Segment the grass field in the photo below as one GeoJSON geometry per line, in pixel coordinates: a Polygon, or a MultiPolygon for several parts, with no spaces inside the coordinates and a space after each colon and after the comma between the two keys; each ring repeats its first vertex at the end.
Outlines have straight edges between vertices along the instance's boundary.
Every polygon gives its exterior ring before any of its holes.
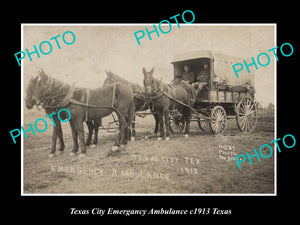
{"type": "MultiPolygon", "coordinates": [[[[169,141],[158,141],[154,138],[145,140],[144,136],[149,136],[154,128],[154,120],[152,116],[137,119],[136,129],[137,133],[137,140],[128,144],[126,150],[115,156],[107,156],[107,152],[111,149],[116,133],[99,132],[99,141],[96,148],[89,148],[85,158],[69,157],[73,145],[69,123],[63,124],[65,147],[64,153],[53,158],[48,158],[51,146],[52,125],[50,120],[47,120],[49,126],[47,130],[34,136],[30,132],[28,139],[24,139],[23,171],[24,175],[23,189],[25,194],[38,193],[72,194],[79,193],[91,194],[116,193],[154,194],[158,193],[165,194],[245,194],[274,193],[274,154],[269,158],[261,158],[260,162],[254,157],[252,166],[248,161],[240,165],[243,169],[239,170],[233,156],[243,154],[248,151],[250,155],[254,154],[253,147],[258,149],[261,145],[274,140],[274,115],[269,113],[263,113],[259,116],[256,130],[250,134],[242,134],[238,129],[234,119],[228,121],[228,125],[224,135],[216,135],[200,132],[196,122],[192,122],[190,138],[184,138],[182,134],[172,135],[169,141]]],[[[45,116],[43,111],[24,111],[24,127],[28,128],[28,123],[45,116]]],[[[111,118],[109,117],[104,120],[104,125],[111,118]]]]}

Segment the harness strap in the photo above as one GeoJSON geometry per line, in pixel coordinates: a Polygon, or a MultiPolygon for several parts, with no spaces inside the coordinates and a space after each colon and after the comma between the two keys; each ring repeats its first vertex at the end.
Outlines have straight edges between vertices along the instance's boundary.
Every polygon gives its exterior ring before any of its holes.
{"type": "MultiPolygon", "coordinates": [[[[118,109],[114,107],[110,106],[98,106],[90,104],[89,105],[88,107],[91,108],[105,108],[114,110],[120,117],[127,127],[128,128],[131,130],[131,129],[128,125],[125,118],[122,115],[118,109]]],[[[68,102],[73,104],[76,105],[87,106],[86,104],[77,100],[73,99],[68,99],[68,102]]]]}

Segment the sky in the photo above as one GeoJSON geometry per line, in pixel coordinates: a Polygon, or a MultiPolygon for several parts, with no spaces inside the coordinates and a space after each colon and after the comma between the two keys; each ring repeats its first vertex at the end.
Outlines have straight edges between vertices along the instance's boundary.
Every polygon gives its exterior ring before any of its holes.
{"type": "MultiPolygon", "coordinates": [[[[134,33],[147,27],[150,31],[154,29],[152,24],[98,24],[89,25],[85,24],[69,25],[52,24],[54,25],[32,24],[23,24],[22,52],[26,49],[30,52],[34,51],[34,45],[38,48],[41,42],[48,41],[52,44],[52,51],[47,55],[40,54],[40,58],[35,54],[31,55],[32,61],[26,56],[22,62],[24,87],[28,82],[42,67],[45,73],[66,83],[75,85],[79,87],[94,88],[101,86],[106,77],[105,70],[111,71],[129,81],[143,85],[143,66],[148,71],[155,67],[154,76],[169,84],[173,78],[173,66],[171,62],[175,55],[191,51],[204,50],[212,50],[217,53],[247,58],[252,57],[256,58],[259,53],[266,52],[276,46],[275,39],[275,28],[273,24],[234,25],[208,24],[180,24],[180,28],[174,23],[170,32],[166,34],[160,33],[159,37],[153,32],[151,41],[146,34],[139,46],[135,38],[134,33]],[[63,43],[62,36],[66,31],[72,31],[77,39],[70,45],[63,43]],[[58,49],[55,40],[49,39],[58,35],[60,35],[57,39],[62,49],[58,49]]],[[[252,65],[250,76],[255,76],[256,100],[265,108],[270,102],[274,104],[274,82],[275,58],[270,52],[270,65],[263,67],[259,66],[256,71],[252,65]]],[[[65,38],[67,42],[72,42],[72,36],[66,33],[65,38]]],[[[45,52],[50,51],[46,43],[42,48],[45,52]]],[[[168,25],[161,27],[165,31],[169,29],[168,25]]],[[[231,76],[235,77],[233,69],[231,76]]]]}

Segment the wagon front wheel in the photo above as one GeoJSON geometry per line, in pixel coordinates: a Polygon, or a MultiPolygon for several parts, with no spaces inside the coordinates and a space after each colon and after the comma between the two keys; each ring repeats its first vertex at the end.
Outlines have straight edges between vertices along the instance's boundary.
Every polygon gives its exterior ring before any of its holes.
{"type": "Polygon", "coordinates": [[[236,115],[237,125],[240,130],[245,133],[248,133],[254,130],[256,126],[257,121],[256,110],[256,105],[254,101],[250,98],[249,97],[245,97],[240,101],[236,107],[236,115]]]}
{"type": "Polygon", "coordinates": [[[172,134],[175,134],[182,133],[185,126],[185,120],[180,116],[174,116],[170,115],[170,125],[169,127],[172,134]]]}
{"type": "Polygon", "coordinates": [[[210,123],[211,129],[214,134],[224,133],[224,132],[226,128],[227,119],[227,115],[225,109],[221,106],[216,106],[212,109],[211,114],[211,118],[210,123]]]}

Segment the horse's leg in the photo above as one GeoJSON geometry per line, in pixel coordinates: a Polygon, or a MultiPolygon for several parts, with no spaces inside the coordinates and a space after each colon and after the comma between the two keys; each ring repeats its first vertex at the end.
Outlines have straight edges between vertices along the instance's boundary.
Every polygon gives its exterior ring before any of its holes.
{"type": "Polygon", "coordinates": [[[79,146],[81,150],[81,152],[79,156],[79,157],[83,157],[85,155],[86,151],[86,147],[84,137],[84,131],[83,122],[80,117],[75,119],[75,123],[78,134],[79,140],[79,146]]]}
{"type": "Polygon", "coordinates": [[[91,147],[95,147],[97,145],[98,139],[98,135],[99,127],[101,123],[101,118],[99,121],[97,120],[94,121],[94,131],[95,131],[94,135],[93,144],[92,143],[91,147]]]}
{"type": "Polygon", "coordinates": [[[135,116],[135,106],[134,102],[132,102],[129,107],[127,111],[126,122],[125,120],[124,127],[125,125],[124,132],[124,136],[122,142],[122,143],[124,146],[127,145],[129,138],[130,133],[130,129],[132,128],[133,123],[133,119],[135,116]]]}
{"type": "Polygon", "coordinates": [[[52,141],[52,145],[51,150],[49,156],[49,158],[55,157],[54,156],[56,150],[57,134],[57,123],[55,127],[53,126],[52,141]]]}
{"type": "Polygon", "coordinates": [[[112,151],[116,151],[120,145],[121,142],[123,138],[125,129],[123,118],[125,118],[125,115],[124,114],[122,115],[123,114],[119,115],[118,113],[119,128],[119,132],[118,136],[115,141],[114,145],[112,147],[112,151]]]}
{"type": "Polygon", "coordinates": [[[53,118],[56,125],[57,126],[53,126],[52,140],[52,144],[51,151],[49,155],[49,158],[52,158],[54,156],[56,149],[57,138],[59,135],[60,146],[61,152],[64,148],[64,145],[62,135],[61,123],[57,116],[53,116],[52,118],[53,118]]]}
{"type": "Polygon", "coordinates": [[[167,141],[169,140],[170,132],[169,125],[170,127],[169,115],[169,111],[167,106],[166,110],[165,108],[163,112],[165,123],[166,131],[166,135],[165,140],[167,141]]]}
{"type": "Polygon", "coordinates": [[[184,112],[185,112],[184,115],[185,115],[186,125],[184,135],[185,138],[189,137],[190,128],[191,116],[191,110],[187,108],[186,108],[184,112]]]}
{"type": "Polygon", "coordinates": [[[159,125],[159,119],[157,115],[157,114],[154,113],[153,115],[155,120],[155,127],[154,132],[155,136],[157,136],[159,125]]]}
{"type": "MultiPolygon", "coordinates": [[[[56,135],[58,136],[59,140],[60,146],[58,150],[58,154],[62,153],[65,147],[64,141],[63,138],[63,134],[62,130],[61,123],[57,116],[54,116],[53,118],[56,125],[56,135]]],[[[56,140],[55,141],[56,143],[56,140]]]]}
{"type": "Polygon", "coordinates": [[[58,153],[62,153],[64,150],[65,146],[63,138],[63,132],[61,126],[59,126],[58,129],[58,135],[60,146],[58,150],[58,153]]]}
{"type": "Polygon", "coordinates": [[[86,123],[88,127],[89,132],[88,135],[86,142],[86,146],[90,146],[91,142],[92,134],[93,134],[94,126],[93,121],[86,121],[86,123]]]}
{"type": "Polygon", "coordinates": [[[128,137],[131,141],[135,141],[136,135],[135,129],[135,125],[136,117],[134,113],[133,120],[134,120],[131,127],[132,127],[132,128],[131,132],[129,129],[129,137],[128,137]]]}
{"type": "Polygon", "coordinates": [[[124,129],[124,133],[122,141],[121,140],[122,145],[126,145],[128,144],[129,136],[129,132],[130,134],[128,127],[128,116],[126,116],[126,124],[124,124],[125,128],[124,129]]]}
{"type": "Polygon", "coordinates": [[[75,155],[78,151],[78,133],[76,128],[75,123],[72,118],[71,120],[70,118],[69,122],[71,127],[72,136],[73,140],[73,148],[71,154],[70,152],[70,156],[71,156],[75,155]]]}
{"type": "Polygon", "coordinates": [[[163,113],[159,111],[157,111],[158,120],[159,120],[160,137],[157,138],[158,141],[162,140],[162,139],[164,136],[164,128],[163,117],[163,113]]]}
{"type": "Polygon", "coordinates": [[[129,114],[127,117],[126,115],[126,122],[124,124],[124,133],[122,141],[121,142],[123,146],[124,144],[124,146],[128,144],[129,137],[130,133],[130,127],[132,127],[132,122],[133,114],[130,118],[129,114]]]}

